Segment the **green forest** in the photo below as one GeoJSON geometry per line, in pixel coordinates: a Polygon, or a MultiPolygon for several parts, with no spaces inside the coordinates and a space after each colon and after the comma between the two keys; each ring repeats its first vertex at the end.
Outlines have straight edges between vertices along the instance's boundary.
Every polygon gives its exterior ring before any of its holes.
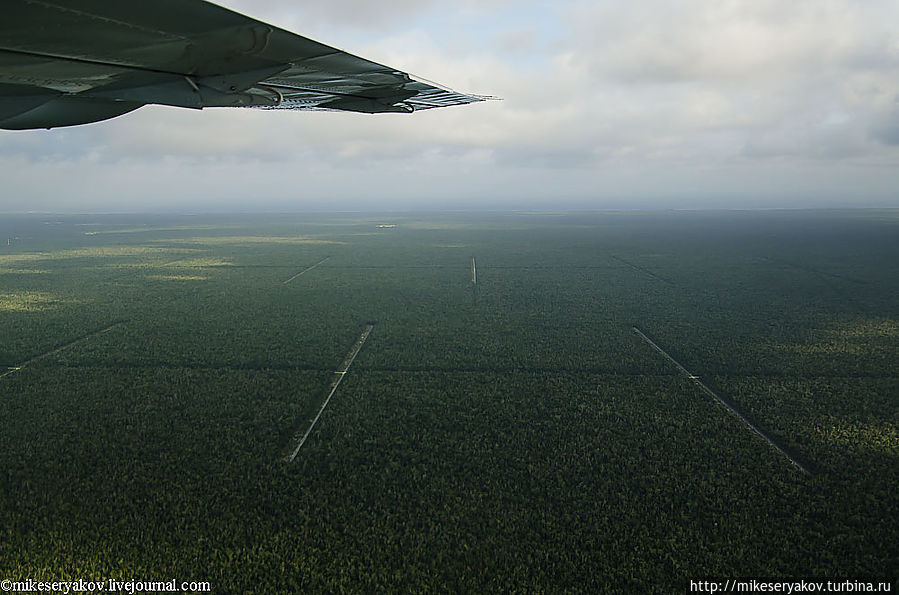
{"type": "Polygon", "coordinates": [[[6,215],[0,218],[0,579],[209,581],[215,593],[376,592],[681,592],[698,577],[899,578],[899,210],[796,211],[243,215],[6,215]],[[637,327],[809,470],[805,475],[637,334],[637,327]],[[292,463],[284,457],[320,410],[341,370],[343,379],[292,463]],[[348,369],[345,362],[367,324],[374,326],[348,369]]]}

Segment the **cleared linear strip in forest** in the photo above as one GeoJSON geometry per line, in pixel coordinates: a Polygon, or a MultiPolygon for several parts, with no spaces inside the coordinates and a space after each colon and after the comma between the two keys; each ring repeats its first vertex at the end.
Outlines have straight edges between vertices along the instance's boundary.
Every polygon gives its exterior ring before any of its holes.
{"type": "Polygon", "coordinates": [[[662,282],[667,284],[671,284],[673,283],[669,280],[661,277],[655,274],[644,268],[634,264],[622,258],[612,255],[611,254],[611,258],[624,264],[639,272],[640,272],[654,279],[662,282]]]}
{"type": "Polygon", "coordinates": [[[7,368],[6,372],[0,373],[0,378],[4,377],[20,370],[21,366],[15,367],[17,366],[12,366],[7,368]]]}
{"type": "MultiPolygon", "coordinates": [[[[324,411],[350,367],[373,328],[373,324],[366,324],[362,333],[347,356],[340,368],[334,372],[336,378],[332,383],[330,392],[315,417],[290,455],[286,457],[288,463],[292,462],[311,433],[315,425],[324,411]]],[[[299,434],[300,429],[298,429],[295,435],[299,434]]]]}
{"type": "Polygon", "coordinates": [[[740,412],[701,382],[698,377],[690,372],[640,330],[636,327],[633,327],[634,332],[640,336],[656,350],[675,365],[706,393],[716,400],[778,452],[786,458],[804,474],[810,475],[809,471],[795,459],[791,456],[772,439],[744,416],[740,412]]]}
{"type": "Polygon", "coordinates": [[[314,269],[326,261],[331,257],[329,256],[311,266],[296,274],[290,278],[283,282],[283,284],[287,284],[305,273],[314,269]]]}
{"type": "Polygon", "coordinates": [[[774,258],[763,257],[762,260],[775,264],[789,267],[808,273],[816,274],[822,276],[858,284],[867,284],[867,281],[832,273],[809,266],[774,258]]]}
{"type": "Polygon", "coordinates": [[[27,366],[39,360],[62,351],[79,343],[106,332],[124,323],[120,321],[77,338],[46,352],[28,359],[16,366],[8,367],[6,372],[0,374],[0,379],[13,373],[21,370],[27,366]]]}
{"type": "MultiPolygon", "coordinates": [[[[595,367],[572,366],[566,367],[515,366],[487,367],[417,366],[371,366],[366,369],[371,372],[409,374],[538,374],[565,374],[576,373],[596,375],[632,376],[635,374],[618,369],[613,366],[595,367]]],[[[256,372],[278,370],[297,372],[319,372],[326,371],[319,367],[300,367],[283,363],[263,364],[186,364],[182,362],[116,362],[115,365],[95,362],[91,363],[72,363],[66,367],[81,369],[106,369],[112,367],[119,369],[154,369],[158,368],[187,370],[256,372]]],[[[816,374],[815,378],[836,380],[859,379],[896,379],[895,373],[887,371],[879,374],[816,374]]],[[[0,370],[8,370],[0,373],[0,378],[18,370],[18,366],[0,366],[0,370]]],[[[781,374],[771,377],[782,378],[781,374]]]]}

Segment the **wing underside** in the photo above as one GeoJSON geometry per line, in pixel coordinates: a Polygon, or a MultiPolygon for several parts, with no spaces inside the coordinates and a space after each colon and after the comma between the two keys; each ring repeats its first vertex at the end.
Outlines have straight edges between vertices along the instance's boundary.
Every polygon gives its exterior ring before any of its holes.
{"type": "Polygon", "coordinates": [[[201,0],[155,0],[151,4],[131,0],[15,0],[4,7],[4,17],[0,23],[0,128],[14,129],[43,128],[80,124],[114,117],[151,103],[198,109],[206,107],[249,107],[272,109],[355,111],[364,113],[407,112],[483,101],[485,97],[460,93],[264,23],[201,0]]]}

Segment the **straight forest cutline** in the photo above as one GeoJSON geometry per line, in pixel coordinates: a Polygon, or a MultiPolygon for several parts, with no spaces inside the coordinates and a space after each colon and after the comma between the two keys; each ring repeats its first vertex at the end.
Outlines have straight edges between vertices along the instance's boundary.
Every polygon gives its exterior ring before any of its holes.
{"type": "Polygon", "coordinates": [[[637,327],[633,327],[634,332],[644,339],[646,342],[670,361],[707,394],[712,397],[778,452],[786,458],[805,475],[811,475],[807,469],[787,452],[770,437],[761,430],[733,406],[710,389],[695,375],[690,372],[659,346],[637,327]]]}
{"type": "Polygon", "coordinates": [[[857,284],[866,285],[870,282],[867,281],[829,272],[809,266],[780,259],[768,257],[761,257],[761,260],[775,264],[792,268],[808,273],[857,284]]]}
{"type": "MultiPolygon", "coordinates": [[[[367,366],[363,368],[366,372],[377,373],[420,374],[424,373],[445,374],[521,374],[584,374],[601,376],[666,378],[675,375],[674,373],[649,373],[641,371],[618,371],[608,368],[574,367],[426,367],[367,366]]],[[[191,364],[158,362],[148,363],[126,362],[93,362],[89,363],[65,363],[57,366],[72,369],[167,369],[178,370],[254,372],[283,371],[302,373],[309,372],[334,372],[331,368],[326,366],[312,367],[300,367],[284,364],[259,365],[221,364],[191,364]]],[[[812,380],[818,379],[827,380],[853,380],[866,379],[870,380],[899,379],[899,375],[895,374],[874,375],[868,374],[847,375],[819,374],[800,376],[792,373],[778,374],[737,373],[728,375],[737,378],[746,378],[812,380]]],[[[0,364],[0,369],[8,369],[6,373],[0,373],[0,378],[18,370],[20,366],[0,364]]]]}
{"type": "MultiPolygon", "coordinates": [[[[561,270],[596,270],[611,271],[620,270],[620,267],[609,265],[566,265],[562,264],[546,265],[511,265],[491,264],[491,270],[523,271],[536,270],[556,271],[561,270]]],[[[469,268],[465,265],[457,264],[436,264],[432,265],[329,265],[327,269],[342,270],[406,270],[441,269],[456,269],[469,268]]]]}
{"type": "Polygon", "coordinates": [[[671,281],[665,278],[659,276],[655,274],[644,268],[634,264],[624,259],[614,255],[610,255],[610,259],[611,258],[630,267],[635,270],[644,274],[655,280],[671,285],[674,285],[671,281]]]}
{"type": "Polygon", "coordinates": [[[5,372],[1,373],[0,374],[0,378],[2,378],[20,370],[21,370],[21,366],[8,366],[5,372]]]}
{"type": "Polygon", "coordinates": [[[225,264],[194,265],[184,266],[185,267],[175,266],[180,262],[189,262],[193,259],[187,258],[162,265],[160,268],[164,268],[168,267],[177,268],[206,269],[289,269],[295,269],[294,265],[247,265],[225,264]]]}
{"type": "Polygon", "coordinates": [[[285,285],[304,274],[314,269],[332,257],[328,256],[311,266],[305,269],[291,277],[283,282],[285,285]]]}
{"type": "Polygon", "coordinates": [[[456,269],[461,269],[465,265],[453,264],[431,264],[429,265],[330,265],[326,268],[336,270],[423,270],[456,269]]]}
{"type": "MultiPolygon", "coordinates": [[[[285,462],[290,463],[295,459],[301,448],[311,433],[323,412],[336,392],[339,386],[369,335],[373,328],[373,324],[367,323],[359,338],[356,342],[339,369],[334,372],[337,377],[332,383],[330,392],[316,415],[292,452],[285,457],[285,462]]],[[[294,440],[302,429],[302,425],[294,434],[294,440]]]]}
{"type": "Polygon", "coordinates": [[[79,343],[106,332],[125,323],[127,321],[119,321],[81,336],[75,339],[57,346],[45,352],[27,359],[16,366],[9,366],[6,372],[0,375],[1,378],[21,370],[31,364],[44,358],[62,351],[79,343]]]}

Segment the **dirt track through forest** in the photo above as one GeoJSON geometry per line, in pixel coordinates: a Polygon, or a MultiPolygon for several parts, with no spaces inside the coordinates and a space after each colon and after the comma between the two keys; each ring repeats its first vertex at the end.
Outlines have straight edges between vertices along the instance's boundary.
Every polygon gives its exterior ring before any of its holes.
{"type": "MultiPolygon", "coordinates": [[[[294,449],[286,458],[287,463],[292,462],[307,439],[336,391],[370,333],[373,328],[373,324],[366,324],[363,331],[339,369],[334,372],[336,378],[332,383],[330,392],[313,420],[294,449]]],[[[301,428],[295,432],[295,438],[299,433],[301,428]]]]}
{"type": "Polygon", "coordinates": [[[326,261],[331,257],[329,256],[320,261],[298,273],[283,282],[283,284],[287,284],[302,275],[314,269],[326,261]]]}
{"type": "Polygon", "coordinates": [[[6,372],[0,374],[0,379],[6,376],[19,371],[31,364],[41,359],[60,352],[81,342],[106,332],[125,323],[120,321],[84,335],[64,344],[58,346],[48,351],[28,359],[16,366],[12,366],[8,367],[6,372]]]}
{"type": "Polygon", "coordinates": [[[801,464],[789,454],[770,437],[761,430],[734,407],[710,389],[695,375],[691,373],[638,328],[633,326],[633,331],[641,337],[656,350],[670,361],[707,394],[712,397],[743,422],[748,427],[778,452],[786,458],[804,474],[810,475],[809,471],[801,464]]]}
{"type": "Polygon", "coordinates": [[[670,285],[673,284],[670,280],[666,279],[655,274],[643,267],[634,264],[624,259],[614,255],[610,255],[611,258],[635,270],[648,276],[653,279],[670,285]]]}

